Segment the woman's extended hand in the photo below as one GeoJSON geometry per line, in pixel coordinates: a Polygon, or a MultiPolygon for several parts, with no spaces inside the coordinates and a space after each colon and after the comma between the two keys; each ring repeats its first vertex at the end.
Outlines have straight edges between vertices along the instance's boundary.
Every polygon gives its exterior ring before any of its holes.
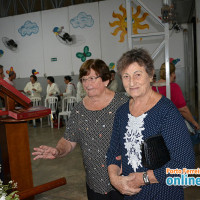
{"type": "Polygon", "coordinates": [[[140,192],[142,188],[136,187],[133,186],[135,181],[135,177],[136,178],[134,174],[133,173],[128,176],[115,176],[110,179],[111,181],[111,183],[121,194],[126,195],[130,195],[128,196],[134,195],[140,192]]]}
{"type": "Polygon", "coordinates": [[[56,157],[59,153],[58,149],[51,147],[43,145],[37,148],[34,148],[34,152],[31,154],[35,156],[33,160],[42,159],[55,159],[56,157]]]}

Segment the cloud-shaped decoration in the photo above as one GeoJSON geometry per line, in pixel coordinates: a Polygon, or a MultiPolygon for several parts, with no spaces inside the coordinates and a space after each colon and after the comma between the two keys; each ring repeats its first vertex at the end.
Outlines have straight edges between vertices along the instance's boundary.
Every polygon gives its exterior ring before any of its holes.
{"type": "Polygon", "coordinates": [[[31,34],[37,34],[39,32],[39,28],[37,24],[34,22],[32,22],[28,20],[28,21],[25,22],[24,25],[19,28],[18,31],[21,35],[23,37],[27,36],[25,35],[31,36],[31,34]]]}
{"type": "Polygon", "coordinates": [[[91,15],[88,15],[84,12],[80,12],[77,16],[70,20],[71,25],[75,28],[79,28],[77,27],[83,28],[88,27],[92,27],[94,23],[94,21],[91,15]]]}

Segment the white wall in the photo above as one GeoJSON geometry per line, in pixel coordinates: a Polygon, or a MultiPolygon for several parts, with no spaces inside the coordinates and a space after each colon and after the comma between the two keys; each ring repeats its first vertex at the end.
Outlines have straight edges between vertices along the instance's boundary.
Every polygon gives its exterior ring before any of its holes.
{"type": "MultiPolygon", "coordinates": [[[[12,52],[6,48],[0,39],[0,49],[4,50],[4,55],[0,59],[0,64],[4,65],[6,70],[13,66],[18,78],[22,78],[29,77],[32,69],[36,69],[39,73],[38,77],[44,77],[44,75],[61,76],[73,74],[78,75],[79,69],[83,62],[76,56],[77,52],[83,52],[84,47],[88,46],[92,55],[86,59],[95,58],[102,58],[108,65],[113,62],[116,66],[116,62],[123,53],[128,50],[127,34],[124,35],[124,42],[119,42],[121,33],[120,26],[125,24],[123,23],[117,22],[116,26],[111,27],[109,23],[113,23],[115,21],[119,21],[120,17],[123,17],[123,11],[118,8],[122,5],[125,9],[125,0],[110,0],[99,2],[82,4],[56,9],[26,14],[10,17],[0,19],[0,33],[0,38],[7,36],[6,37],[14,39],[18,44],[18,51],[12,52]],[[77,37],[78,42],[70,46],[61,43],[52,31],[54,27],[60,27],[64,26],[63,31],[67,32],[77,37]],[[84,27],[74,27],[70,22],[82,12],[86,13],[87,16],[91,16],[94,23],[84,27]],[[29,19],[32,23],[36,23],[39,29],[38,33],[24,36],[23,36],[17,31],[29,19]],[[57,61],[52,62],[50,58],[57,58],[57,61]],[[118,30],[116,36],[110,34],[118,30]],[[118,17],[113,17],[113,12],[115,12],[118,17]]],[[[175,33],[171,30],[170,35],[170,40],[169,55],[173,58],[180,58],[181,61],[177,64],[177,81],[181,86],[184,92],[184,82],[181,78],[184,72],[184,49],[183,32],[175,33]]],[[[152,38],[144,38],[134,40],[134,47],[141,47],[146,48],[151,54],[163,39],[160,37],[154,37],[152,38]]],[[[138,33],[144,33],[162,31],[158,24],[148,15],[145,20],[138,23],[141,25],[148,24],[150,29],[142,29],[138,27],[137,28],[138,33]]],[[[158,0],[143,0],[144,4],[150,8],[157,16],[160,16],[162,1],[158,0]]],[[[163,49],[155,60],[155,68],[159,69],[161,64],[164,62],[164,51],[163,49]]],[[[144,12],[142,9],[138,14],[137,19],[142,19],[144,12]]],[[[136,14],[137,5],[134,3],[133,15],[136,14]]]]}
{"type": "Polygon", "coordinates": [[[70,46],[63,44],[59,42],[56,36],[53,32],[53,28],[55,27],[59,27],[64,26],[64,31],[69,33],[69,18],[68,20],[69,11],[68,7],[63,7],[65,8],[61,8],[52,10],[47,10],[42,12],[42,30],[43,40],[44,62],[44,70],[46,75],[49,76],[58,76],[62,74],[70,74],[72,70],[71,55],[71,51],[70,46]],[[57,61],[51,61],[51,58],[57,58],[57,61]]]}

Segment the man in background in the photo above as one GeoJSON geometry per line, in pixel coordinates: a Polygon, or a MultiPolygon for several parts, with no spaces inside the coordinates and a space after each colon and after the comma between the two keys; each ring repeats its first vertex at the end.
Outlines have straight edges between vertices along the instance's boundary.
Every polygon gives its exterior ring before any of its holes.
{"type": "Polygon", "coordinates": [[[110,71],[111,75],[111,79],[110,82],[108,86],[108,89],[113,90],[111,91],[117,92],[118,88],[118,83],[116,79],[115,78],[115,73],[117,73],[113,70],[110,71]]]}
{"type": "Polygon", "coordinates": [[[9,74],[9,78],[4,78],[5,81],[14,87],[15,87],[14,84],[13,79],[14,81],[16,77],[16,73],[14,71],[10,71],[9,74]]]}

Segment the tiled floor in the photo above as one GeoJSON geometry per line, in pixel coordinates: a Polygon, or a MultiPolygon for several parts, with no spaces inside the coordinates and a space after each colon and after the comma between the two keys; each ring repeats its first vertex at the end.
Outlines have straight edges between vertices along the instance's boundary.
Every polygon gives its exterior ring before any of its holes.
{"type": "MultiPolygon", "coordinates": [[[[34,183],[35,186],[43,184],[57,179],[62,177],[66,177],[67,181],[67,185],[62,186],[35,196],[35,200],[86,200],[85,175],[80,148],[77,146],[74,151],[64,158],[60,158],[55,160],[42,160],[32,161],[32,167],[34,183]]],[[[33,151],[33,147],[36,147],[43,144],[51,146],[55,146],[57,142],[62,136],[65,130],[64,126],[60,129],[51,129],[48,125],[43,125],[42,129],[38,124],[35,129],[30,123],[29,127],[30,149],[31,153],[33,151]]],[[[194,186],[196,187],[189,187],[185,189],[185,200],[200,200],[200,187],[194,186]]],[[[196,156],[196,168],[200,166],[200,156],[196,156]]],[[[196,146],[195,150],[197,153],[198,149],[196,146]]]]}

